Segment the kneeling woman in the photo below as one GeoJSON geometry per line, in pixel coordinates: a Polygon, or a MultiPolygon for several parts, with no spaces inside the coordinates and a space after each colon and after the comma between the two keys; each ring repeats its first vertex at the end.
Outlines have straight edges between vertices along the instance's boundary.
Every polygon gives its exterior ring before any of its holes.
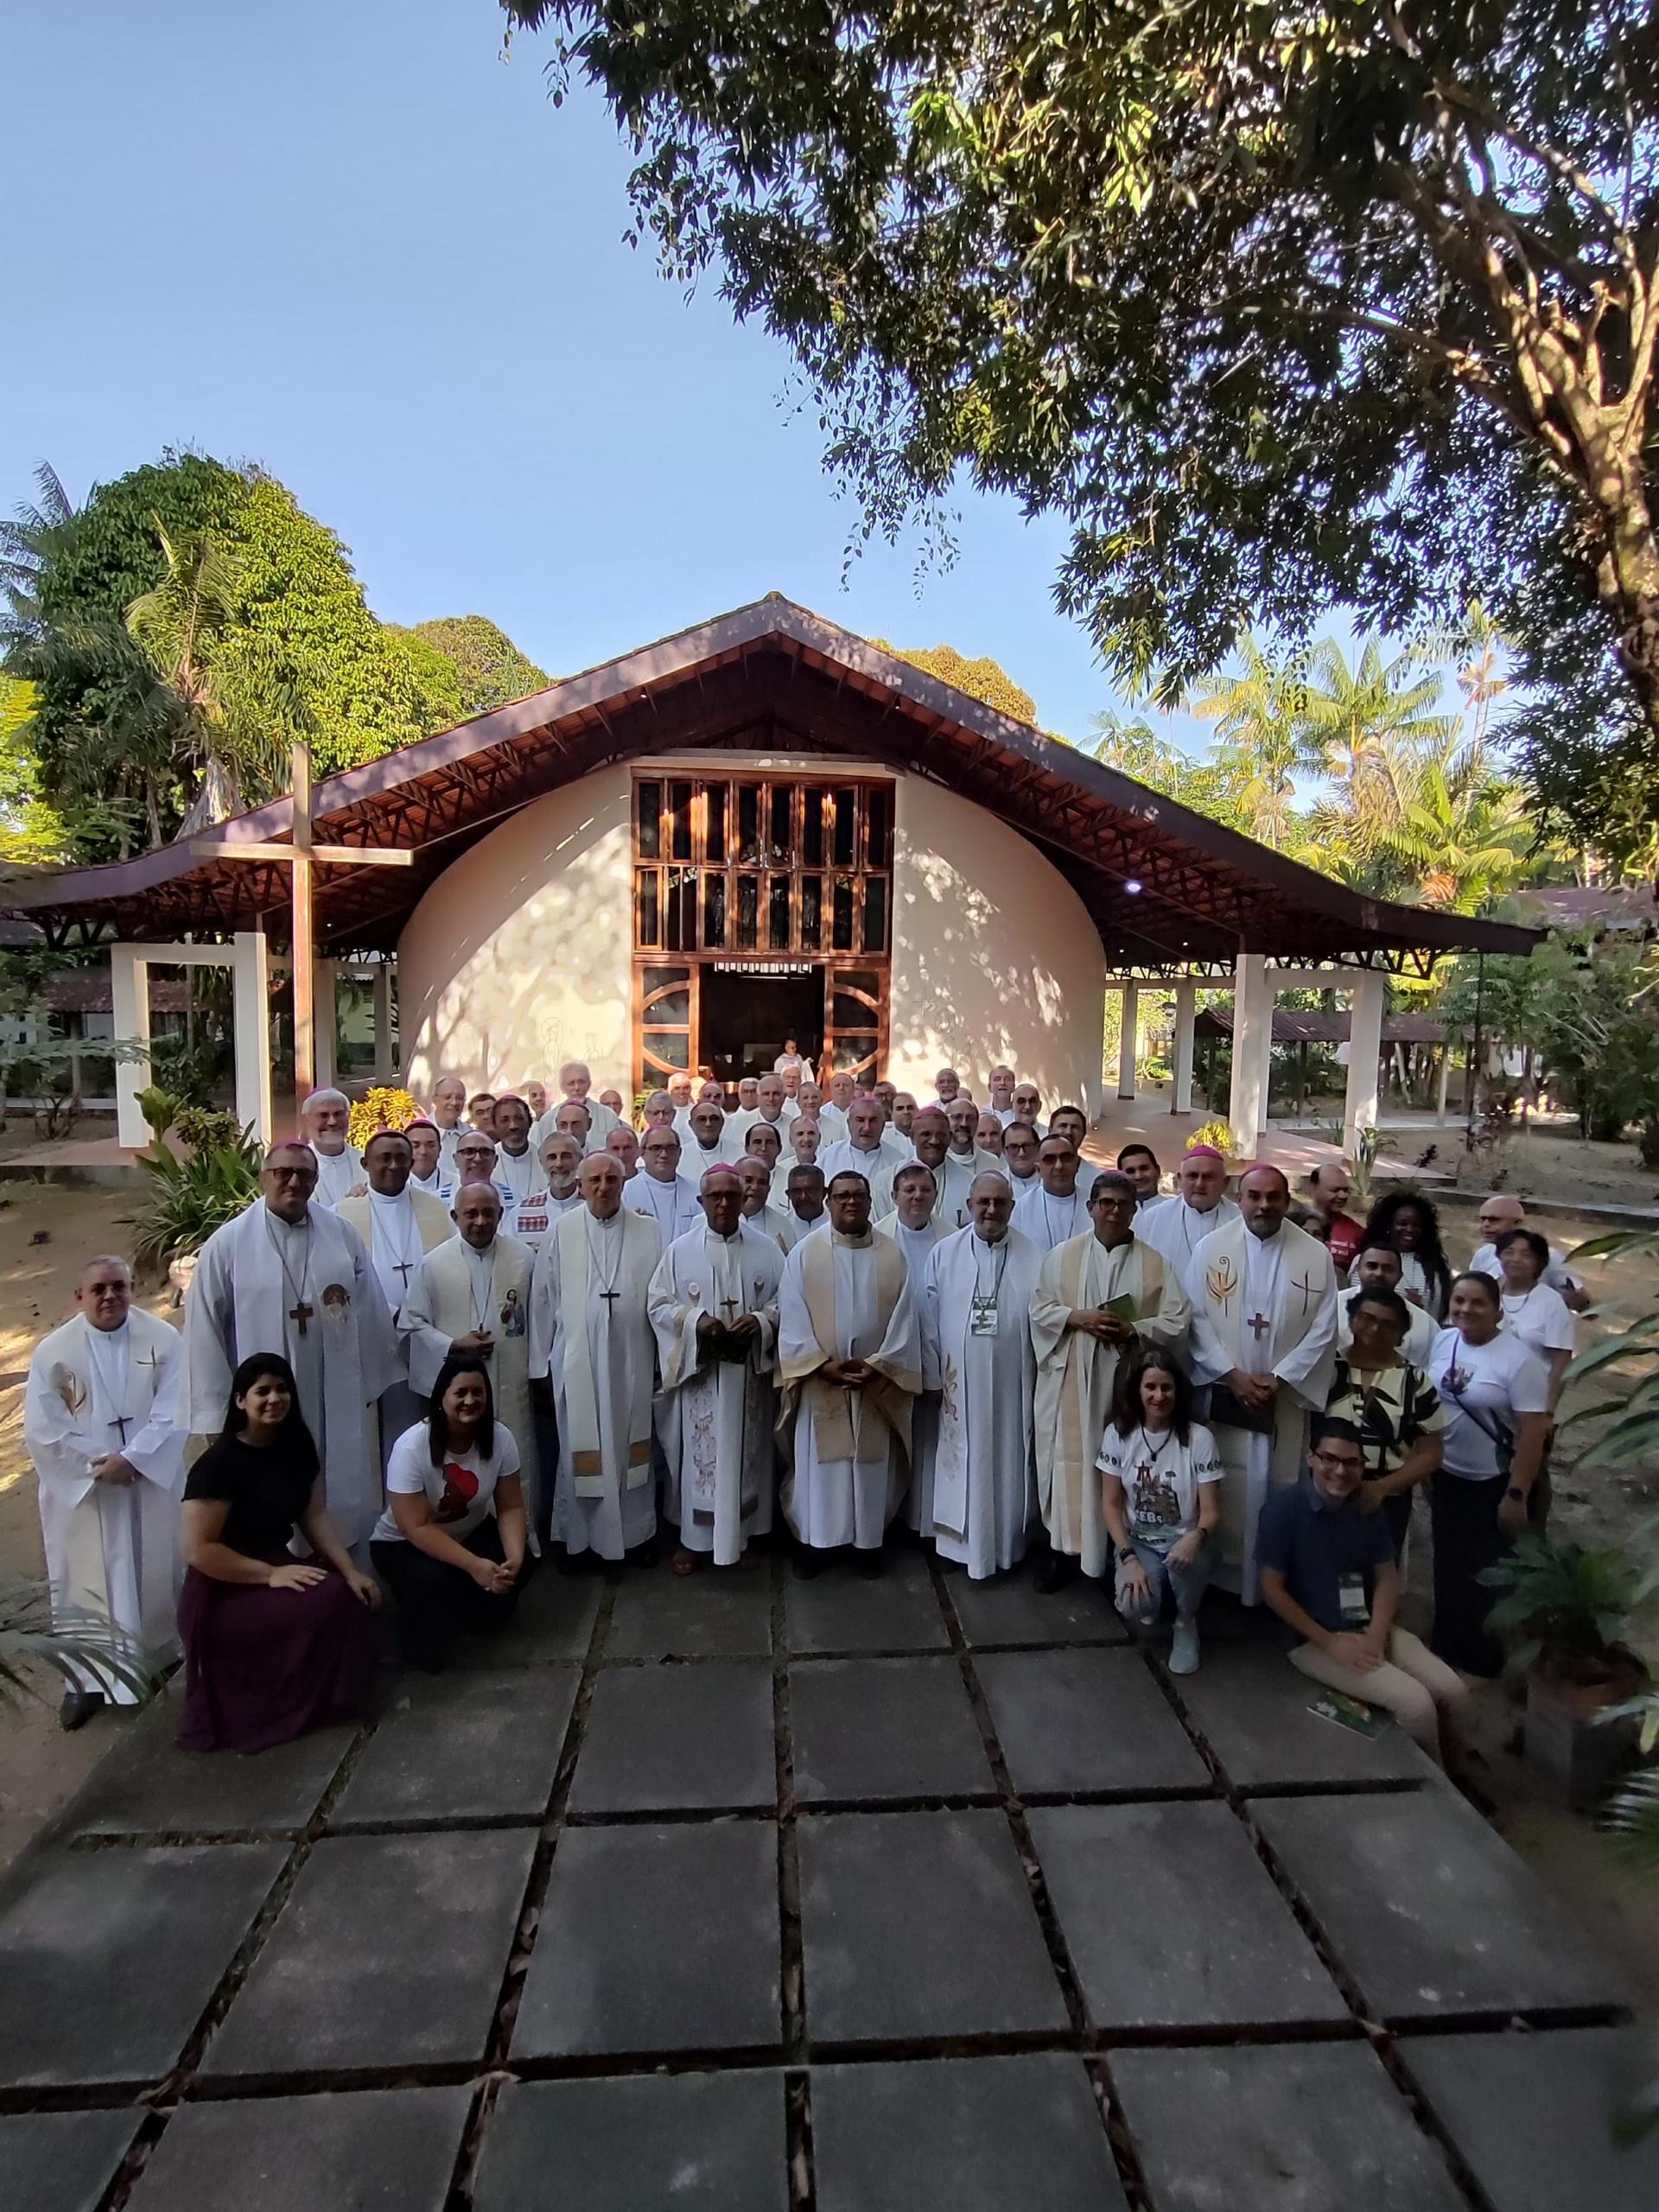
{"type": "Polygon", "coordinates": [[[372,1534],[371,1552],[375,1567],[397,1599],[407,1656],[429,1673],[442,1671],[461,1632],[491,1633],[505,1626],[513,1609],[526,1546],[526,1521],[516,1440],[495,1418],[487,1366],[475,1355],[454,1355],[442,1364],[432,1391],[429,1421],[405,1430],[392,1448],[385,1476],[389,1503],[372,1534]]]}
{"type": "Polygon", "coordinates": [[[1137,1359],[1122,1358],[1115,1378],[1113,1414],[1104,1431],[1097,1466],[1103,1481],[1103,1512],[1116,1552],[1115,1596],[1117,1610],[1132,1625],[1150,1626],[1160,1618],[1166,1590],[1174,1597],[1176,1616],[1169,1665],[1172,1674],[1192,1674],[1200,1663],[1197,1611],[1217,1560],[1224,1472],[1211,1431],[1192,1419],[1192,1387],[1183,1369],[1168,1354],[1152,1349],[1137,1359]]]}
{"type": "Polygon", "coordinates": [[[357,1569],[325,1509],[317,1449],[298,1407],[292,1368],[278,1355],[257,1353],[238,1366],[223,1431],[187,1474],[182,1513],[182,1544],[187,1569],[178,1613],[185,1659],[186,1701],[179,1742],[188,1749],[257,1751],[293,1738],[318,1726],[359,1717],[369,1700],[378,1649],[372,1614],[381,1594],[372,1579],[357,1569]],[[302,1562],[288,1548],[297,1527],[316,1557],[302,1562]]]}

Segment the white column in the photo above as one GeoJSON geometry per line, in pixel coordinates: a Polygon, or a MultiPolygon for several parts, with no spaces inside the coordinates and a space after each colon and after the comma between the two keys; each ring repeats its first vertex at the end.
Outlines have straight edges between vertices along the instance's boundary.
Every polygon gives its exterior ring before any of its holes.
{"type": "Polygon", "coordinates": [[[124,1148],[141,1149],[149,1142],[149,1133],[137,1102],[138,1092],[151,1084],[148,946],[117,943],[111,947],[112,1033],[116,1040],[142,1047],[143,1058],[117,1059],[115,1069],[118,1141],[124,1148]]]}
{"type": "Polygon", "coordinates": [[[1183,1115],[1192,1112],[1196,1000],[1196,985],[1192,980],[1182,980],[1176,984],[1171,1113],[1183,1115]]]}
{"type": "Polygon", "coordinates": [[[1135,1095],[1135,1074],[1138,1038],[1138,987],[1134,982],[1125,982],[1122,987],[1122,1007],[1117,1096],[1121,1100],[1133,1100],[1135,1095]]]}
{"type": "Polygon", "coordinates": [[[392,996],[392,969],[391,962],[383,960],[375,967],[373,981],[374,1055],[374,1078],[376,1084],[389,1085],[395,1080],[391,1027],[392,996]]]}
{"type": "Polygon", "coordinates": [[[336,1085],[338,1053],[336,987],[337,971],[335,962],[320,956],[313,958],[315,1046],[317,1088],[333,1088],[336,1085]]]}
{"type": "Polygon", "coordinates": [[[267,940],[260,931],[236,933],[232,950],[234,1064],[238,1120],[262,1143],[270,1144],[274,1135],[270,1057],[270,976],[267,940]]]}
{"type": "Polygon", "coordinates": [[[1266,1126],[1272,1010],[1275,994],[1267,981],[1265,956],[1241,954],[1236,966],[1232,1077],[1229,1117],[1235,1136],[1249,1155],[1255,1156],[1266,1126]]]}
{"type": "Polygon", "coordinates": [[[1450,1036],[1440,1047],[1437,1086],[1436,1120],[1444,1123],[1446,1114],[1450,1064],[1450,1036]]]}
{"type": "Polygon", "coordinates": [[[1344,1129],[1344,1148],[1351,1154],[1360,1128],[1376,1127],[1382,1019],[1386,995],[1386,979],[1380,971],[1364,971],[1351,987],[1351,1030],[1344,1129]]]}

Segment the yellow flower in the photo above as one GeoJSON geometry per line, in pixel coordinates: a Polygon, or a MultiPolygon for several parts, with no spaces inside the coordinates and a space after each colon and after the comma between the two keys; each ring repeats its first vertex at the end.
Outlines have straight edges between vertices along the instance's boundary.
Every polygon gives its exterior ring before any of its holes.
{"type": "Polygon", "coordinates": [[[350,1142],[359,1150],[378,1130],[402,1130],[420,1116],[423,1109],[408,1091],[393,1086],[372,1087],[364,1098],[353,1104],[350,1116],[350,1142]]]}

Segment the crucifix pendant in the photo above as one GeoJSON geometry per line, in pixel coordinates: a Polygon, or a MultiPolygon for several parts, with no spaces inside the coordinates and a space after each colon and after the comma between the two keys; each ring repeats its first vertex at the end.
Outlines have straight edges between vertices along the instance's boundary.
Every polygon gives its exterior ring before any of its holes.
{"type": "Polygon", "coordinates": [[[302,1339],[306,1335],[308,1319],[313,1317],[315,1309],[302,1299],[296,1301],[295,1307],[289,1309],[288,1317],[296,1323],[298,1332],[302,1339]]]}
{"type": "Polygon", "coordinates": [[[607,1314],[611,1313],[616,1301],[620,1294],[620,1291],[613,1289],[602,1289],[598,1294],[606,1302],[607,1308],[607,1314]]]}
{"type": "Polygon", "coordinates": [[[719,1301],[721,1309],[728,1313],[728,1318],[727,1325],[729,1328],[732,1315],[741,1311],[741,1300],[732,1298],[727,1298],[719,1301]]]}
{"type": "Polygon", "coordinates": [[[398,1262],[392,1264],[395,1272],[398,1273],[402,1280],[403,1287],[406,1291],[410,1274],[413,1272],[415,1263],[398,1262]]]}
{"type": "Polygon", "coordinates": [[[1271,1327],[1271,1320],[1259,1313],[1249,1317],[1248,1324],[1255,1338],[1258,1343],[1271,1327]]]}
{"type": "Polygon", "coordinates": [[[131,1423],[130,1417],[118,1416],[111,1418],[109,1425],[115,1427],[118,1433],[120,1445],[123,1449],[128,1440],[127,1431],[131,1423]]]}

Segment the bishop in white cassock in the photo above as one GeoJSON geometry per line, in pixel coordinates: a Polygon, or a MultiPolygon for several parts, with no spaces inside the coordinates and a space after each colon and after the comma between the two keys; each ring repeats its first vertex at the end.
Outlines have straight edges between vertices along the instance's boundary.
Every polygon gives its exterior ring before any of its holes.
{"type": "Polygon", "coordinates": [[[1238,1206],[1225,1195],[1227,1172],[1225,1159],[1217,1148],[1205,1145],[1189,1147],[1175,1170],[1175,1194],[1146,1203],[1136,1214],[1135,1235],[1160,1251],[1185,1279],[1192,1255],[1205,1237],[1240,1217],[1238,1206]]]}
{"type": "MultiPolygon", "coordinates": [[[[175,1606],[180,1579],[178,1529],[185,1438],[175,1420],[181,1342],[172,1326],[130,1306],[130,1276],[124,1260],[109,1255],[87,1262],[76,1289],[78,1313],[43,1338],[30,1361],[22,1409],[24,1442],[38,1478],[41,1531],[54,1618],[61,1627],[69,1613],[102,1618],[153,1656],[169,1657],[176,1649],[175,1606]]],[[[138,1702],[138,1689],[109,1675],[76,1669],[60,1716],[66,1728],[78,1727],[101,1696],[124,1705],[138,1702]]]]}
{"type": "Polygon", "coordinates": [[[598,1154],[583,1160],[579,1179],[583,1205],[563,1216],[546,1241],[536,1268],[531,1305],[531,1374],[549,1379],[556,1404],[559,1456],[553,1503],[552,1534],[573,1555],[589,1551],[613,1561],[652,1538],[656,1528],[652,1419],[655,1345],[648,1309],[649,1290],[662,1249],[655,1221],[624,1207],[621,1166],[610,1154],[598,1154]]]}
{"type": "Polygon", "coordinates": [[[317,1164],[309,1146],[290,1143],[272,1147],[261,1174],[262,1198],[210,1236],[202,1247],[184,1305],[181,1419],[189,1433],[217,1436],[224,1422],[232,1375],[239,1361],[255,1352],[281,1352],[295,1371],[302,1414],[319,1451],[329,1514],[349,1548],[364,1546],[382,1505],[381,1468],[372,1446],[366,1410],[406,1370],[387,1301],[361,1236],[314,1199],[317,1164]]]}
{"type": "MultiPolygon", "coordinates": [[[[875,1223],[877,1232],[891,1238],[904,1254],[911,1290],[921,1319],[930,1259],[947,1233],[937,1212],[937,1184],[932,1170],[914,1159],[895,1173],[893,1182],[894,1211],[875,1223]]],[[[936,1393],[918,1395],[912,1409],[910,1478],[905,1499],[906,1520],[912,1530],[931,1540],[932,1530],[932,1486],[938,1423],[938,1400],[936,1393]]]]}
{"type": "Polygon", "coordinates": [[[855,1546],[862,1551],[879,1551],[907,1477],[912,1406],[921,1386],[919,1322],[903,1255],[893,1241],[870,1228],[869,1195],[862,1180],[847,1174],[830,1185],[829,1230],[804,1238],[787,1256],[779,1293],[779,1357],[785,1394],[780,1425],[791,1441],[793,1469],[783,1490],[783,1511],[795,1536],[809,1549],[855,1546]]]}
{"type": "Polygon", "coordinates": [[[1204,1419],[1212,1432],[1224,1467],[1220,1582],[1253,1605],[1260,1597],[1255,1554],[1257,1522],[1268,1491],[1299,1481],[1306,1461],[1309,1414],[1325,1409],[1333,1370],[1337,1309],[1334,1269],[1327,1247],[1287,1220],[1289,1185],[1278,1169],[1258,1163],[1239,1179],[1241,1219],[1216,1230],[1198,1245],[1189,1265],[1185,1287],[1193,1309],[1192,1370],[1196,1380],[1213,1386],[1204,1419]]]}
{"type": "Polygon", "coordinates": [[[1127,1177],[1109,1170],[1096,1174],[1090,1187],[1090,1230],[1058,1246],[1043,1262],[1028,1319],[1037,1364],[1034,1401],[1034,1433],[1039,1502],[1052,1554],[1040,1573],[1045,1586],[1053,1586],[1065,1570],[1057,1563],[1076,1558],[1086,1575],[1097,1579],[1107,1572],[1111,1550],[1096,1464],[1121,1357],[1139,1341],[1171,1351],[1185,1341],[1192,1316],[1179,1271],[1135,1232],[1135,1192],[1127,1177]]]}
{"type": "Polygon", "coordinates": [[[1088,1233],[1092,1224],[1086,1190],[1079,1186],[1080,1156],[1066,1137],[1051,1136],[1043,1140],[1039,1148],[1037,1173],[1016,1195],[1014,1224],[1047,1255],[1074,1237],[1088,1233]]]}
{"type": "Polygon", "coordinates": [[[461,1185],[453,1211],[456,1234],[423,1257],[412,1280],[399,1322],[408,1344],[410,1385],[422,1401],[429,1400],[440,1370],[453,1351],[476,1352],[489,1363],[495,1418],[510,1431],[518,1447],[519,1471],[533,1533],[541,1524],[541,1480],[531,1403],[529,1320],[533,1262],[524,1247],[500,1231],[502,1205],[494,1184],[478,1182],[461,1185]]]}
{"type": "Polygon", "coordinates": [[[1034,1360],[1027,1319],[1043,1257],[1038,1247],[1011,1224],[1012,1194],[1005,1177],[988,1173],[976,1179],[970,1194],[971,1224],[938,1243],[927,1265],[922,1308],[924,1390],[939,1393],[930,1533],[941,1556],[965,1566],[971,1579],[982,1580],[1015,1566],[1023,1558],[1035,1499],[1033,1439],[1034,1360]]]}
{"type": "Polygon", "coordinates": [[[342,1091],[325,1088],[308,1094],[301,1109],[301,1134],[316,1156],[319,1174],[314,1203],[333,1209],[365,1183],[362,1154],[348,1140],[350,1103],[342,1091]]]}
{"type": "MultiPolygon", "coordinates": [[[[336,1214],[362,1236],[397,1330],[412,1281],[425,1255],[453,1238],[454,1227],[449,1207],[413,1186],[413,1148],[404,1133],[381,1130],[371,1137],[364,1151],[364,1169],[370,1187],[366,1196],[342,1200],[336,1214]]],[[[378,1447],[383,1472],[397,1440],[407,1427],[423,1419],[426,1408],[402,1376],[387,1387],[370,1418],[378,1420],[378,1447]]]]}
{"type": "Polygon", "coordinates": [[[773,1242],[741,1217],[741,1186],[732,1173],[712,1170],[703,1179],[702,1224],[671,1243],[653,1276],[648,1301],[662,1377],[657,1421],[667,1465],[665,1513],[681,1531],[676,1572],[690,1572],[699,1555],[711,1555],[716,1567],[737,1564],[749,1536],[771,1529],[775,1468],[775,1358],[779,1288],[784,1262],[773,1242]]]}

